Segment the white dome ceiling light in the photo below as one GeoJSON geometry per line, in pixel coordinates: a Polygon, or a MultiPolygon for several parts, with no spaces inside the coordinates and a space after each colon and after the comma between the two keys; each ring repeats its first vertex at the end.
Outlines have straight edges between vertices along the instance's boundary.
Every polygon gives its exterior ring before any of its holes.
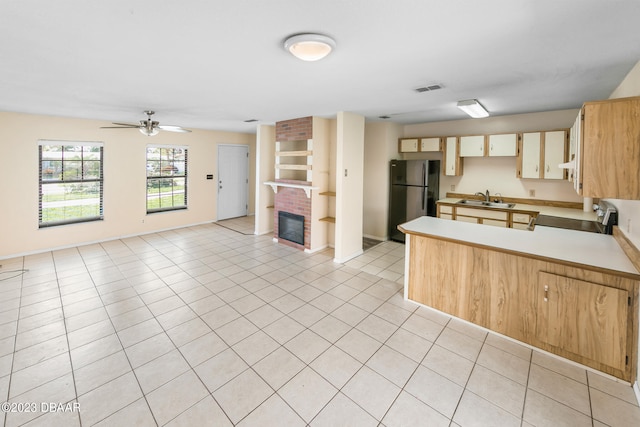
{"type": "Polygon", "coordinates": [[[306,61],[317,61],[327,56],[336,46],[335,40],[325,35],[309,33],[297,34],[286,39],[284,43],[284,48],[299,59],[306,61]]]}

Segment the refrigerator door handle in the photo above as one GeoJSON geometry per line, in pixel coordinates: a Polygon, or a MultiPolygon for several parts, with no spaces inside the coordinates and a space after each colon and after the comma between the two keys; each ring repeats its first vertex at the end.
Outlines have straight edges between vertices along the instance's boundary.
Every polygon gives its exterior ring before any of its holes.
{"type": "Polygon", "coordinates": [[[426,216],[426,198],[425,196],[427,188],[423,188],[422,193],[422,209],[425,213],[426,216]]]}
{"type": "Polygon", "coordinates": [[[426,164],[427,163],[423,162],[422,167],[422,184],[423,186],[427,185],[426,176],[426,164]]]}

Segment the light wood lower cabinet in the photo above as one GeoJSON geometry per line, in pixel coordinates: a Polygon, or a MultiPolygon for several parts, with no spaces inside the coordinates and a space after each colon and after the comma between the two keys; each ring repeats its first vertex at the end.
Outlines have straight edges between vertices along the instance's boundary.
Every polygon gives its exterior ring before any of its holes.
{"type": "Polygon", "coordinates": [[[536,329],[536,336],[541,341],[576,354],[580,354],[593,360],[598,360],[607,365],[621,370],[625,369],[628,300],[630,296],[628,291],[564,276],[540,271],[538,276],[536,300],[537,304],[536,329]]]}
{"type": "Polygon", "coordinates": [[[409,267],[407,297],[412,300],[593,368],[630,382],[635,379],[637,362],[638,310],[638,293],[639,281],[605,272],[591,270],[546,260],[536,259],[501,251],[419,235],[411,234],[409,241],[409,267]]]}

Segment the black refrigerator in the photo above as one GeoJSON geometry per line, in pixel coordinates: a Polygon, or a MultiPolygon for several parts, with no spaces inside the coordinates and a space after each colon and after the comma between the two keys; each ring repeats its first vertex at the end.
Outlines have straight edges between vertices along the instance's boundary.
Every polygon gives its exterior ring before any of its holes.
{"type": "Polygon", "coordinates": [[[391,240],[405,243],[405,235],[397,229],[398,225],[422,216],[436,216],[436,202],[439,197],[440,160],[390,160],[390,188],[388,233],[391,240]]]}

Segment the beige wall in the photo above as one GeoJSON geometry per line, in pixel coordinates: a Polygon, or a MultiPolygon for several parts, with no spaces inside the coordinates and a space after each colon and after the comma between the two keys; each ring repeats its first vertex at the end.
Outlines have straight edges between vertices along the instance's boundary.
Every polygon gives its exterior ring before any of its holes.
{"type": "Polygon", "coordinates": [[[398,158],[397,145],[397,140],[402,134],[402,126],[391,122],[373,122],[365,124],[364,174],[364,194],[363,209],[364,215],[363,230],[364,236],[380,240],[388,240],[388,223],[389,175],[389,160],[398,158]]]}
{"type": "MultiPolygon", "coordinates": [[[[463,158],[463,175],[458,177],[440,176],[440,197],[443,198],[449,192],[472,194],[479,191],[489,190],[492,195],[498,193],[506,197],[511,197],[582,202],[582,198],[574,191],[572,184],[567,181],[560,181],[536,179],[517,179],[516,174],[516,157],[491,158],[487,157],[463,158]],[[530,197],[530,190],[535,190],[535,197],[530,197]]],[[[450,136],[534,131],[570,128],[578,113],[577,109],[494,117],[429,123],[404,126],[404,137],[419,136],[450,136]]],[[[404,154],[405,159],[424,158],[442,160],[442,153],[427,153],[423,154],[404,154]]]]}
{"type": "MultiPolygon", "coordinates": [[[[0,148],[3,154],[0,159],[0,201],[0,259],[18,255],[106,240],[211,221],[216,219],[217,175],[217,144],[243,144],[249,146],[250,158],[249,170],[251,183],[255,181],[255,136],[251,134],[196,130],[188,134],[164,132],[149,138],[134,130],[116,130],[98,129],[110,123],[101,121],[64,118],[6,112],[0,112],[0,148]],[[104,141],[104,221],[38,229],[38,143],[40,139],[79,141],[104,141]],[[188,209],[179,211],[146,215],[146,163],[145,156],[147,144],[183,145],[189,147],[188,209]],[[206,180],[206,174],[214,174],[214,180],[206,180]]],[[[254,186],[249,187],[249,212],[254,213],[254,186]]]]}
{"type": "Polygon", "coordinates": [[[345,262],[362,253],[363,221],[364,131],[364,117],[353,113],[339,112],[337,116],[336,177],[336,213],[335,258],[336,262],[345,262]]]}

